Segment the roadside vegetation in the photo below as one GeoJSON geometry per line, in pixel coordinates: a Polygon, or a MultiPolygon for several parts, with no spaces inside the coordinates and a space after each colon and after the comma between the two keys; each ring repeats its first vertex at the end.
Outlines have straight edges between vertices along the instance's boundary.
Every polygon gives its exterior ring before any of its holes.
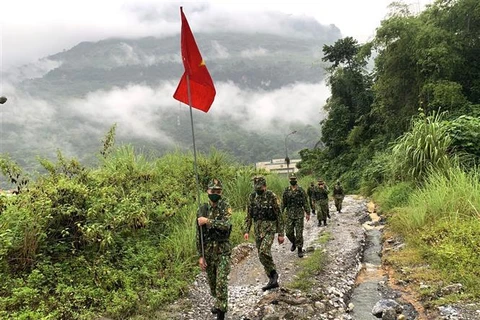
{"type": "MultiPolygon", "coordinates": [[[[153,317],[156,310],[180,297],[198,274],[198,257],[195,246],[197,195],[192,154],[177,152],[158,157],[138,152],[130,145],[115,147],[115,125],[106,136],[96,167],[85,167],[75,159],[68,159],[59,151],[55,162],[39,158],[45,172],[31,177],[7,156],[0,157],[0,170],[19,192],[16,196],[0,195],[0,319],[93,319],[102,316],[114,319],[148,319],[153,317]]],[[[233,231],[230,239],[234,246],[244,241],[242,230],[248,198],[252,190],[252,177],[258,174],[265,174],[270,189],[280,196],[289,182],[284,178],[238,164],[225,154],[212,149],[208,155],[199,154],[197,158],[201,204],[207,201],[205,191],[210,179],[216,177],[222,180],[225,186],[224,194],[232,206],[233,231]]]]}
{"type": "Polygon", "coordinates": [[[360,44],[349,36],[323,48],[323,61],[328,64],[327,70],[331,96],[325,105],[328,115],[322,124],[322,136],[317,148],[301,150],[300,172],[333,181],[340,178],[348,193],[358,193],[373,197],[387,224],[385,235],[405,243],[401,250],[390,250],[382,258],[397,271],[396,278],[411,284],[430,305],[462,300],[480,300],[479,268],[480,264],[480,195],[479,191],[480,135],[480,64],[473,58],[480,49],[480,14],[478,0],[438,0],[418,14],[411,12],[407,4],[396,2],[391,5],[390,15],[381,24],[371,42],[360,44]],[[461,284],[462,290],[448,293],[440,290],[450,284],[461,284]]]}

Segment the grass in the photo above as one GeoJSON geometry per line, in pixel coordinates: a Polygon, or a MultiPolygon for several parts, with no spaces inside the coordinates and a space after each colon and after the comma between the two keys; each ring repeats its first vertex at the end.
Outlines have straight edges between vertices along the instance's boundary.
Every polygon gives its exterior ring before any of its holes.
{"type": "Polygon", "coordinates": [[[384,262],[393,266],[397,273],[397,277],[410,281],[419,288],[420,283],[426,284],[422,290],[418,290],[421,296],[431,305],[444,304],[448,301],[469,300],[480,300],[480,217],[479,213],[480,207],[480,174],[476,171],[467,172],[457,166],[444,173],[438,171],[430,174],[421,188],[414,189],[407,202],[401,206],[391,209],[388,215],[389,226],[392,232],[403,237],[407,245],[405,250],[387,253],[384,258],[384,262]],[[439,289],[453,283],[462,283],[463,289],[462,294],[441,295],[439,289]]]}
{"type": "MultiPolygon", "coordinates": [[[[315,250],[312,255],[307,256],[299,262],[300,269],[297,273],[296,279],[289,283],[287,286],[292,289],[297,289],[306,292],[311,292],[314,286],[315,282],[315,276],[320,273],[323,269],[325,264],[325,253],[321,250],[315,250]]],[[[327,243],[331,236],[329,233],[323,233],[316,242],[322,245],[327,243]]]]}

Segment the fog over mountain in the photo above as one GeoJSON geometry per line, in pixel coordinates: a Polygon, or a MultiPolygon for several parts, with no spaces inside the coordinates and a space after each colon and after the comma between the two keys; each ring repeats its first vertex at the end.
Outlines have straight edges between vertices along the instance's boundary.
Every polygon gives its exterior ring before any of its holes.
{"type": "MultiPolygon", "coordinates": [[[[81,42],[67,50],[49,55],[31,64],[8,69],[3,76],[3,92],[10,100],[0,108],[0,152],[9,153],[23,164],[30,166],[36,155],[52,158],[58,149],[70,156],[90,161],[101,146],[101,140],[112,124],[117,123],[117,143],[131,143],[137,147],[162,153],[177,148],[191,150],[192,141],[188,107],[171,98],[183,71],[181,62],[177,7],[170,10],[149,10],[145,7],[132,7],[131,12],[146,23],[162,21],[177,25],[177,34],[152,37],[111,38],[93,42],[81,42]]],[[[295,129],[298,133],[289,137],[288,147],[293,154],[306,147],[313,147],[319,138],[320,122],[324,115],[322,107],[329,93],[324,83],[324,71],[321,62],[321,51],[323,44],[330,44],[340,37],[340,31],[334,26],[324,26],[311,18],[272,13],[249,17],[265,27],[253,29],[249,27],[248,19],[227,15],[222,19],[211,20],[204,13],[206,8],[200,6],[195,10],[190,10],[189,21],[197,21],[199,31],[190,23],[200,49],[216,86],[217,96],[208,114],[194,110],[194,117],[197,148],[206,152],[212,146],[229,153],[244,164],[285,156],[284,136],[295,129]]]]}

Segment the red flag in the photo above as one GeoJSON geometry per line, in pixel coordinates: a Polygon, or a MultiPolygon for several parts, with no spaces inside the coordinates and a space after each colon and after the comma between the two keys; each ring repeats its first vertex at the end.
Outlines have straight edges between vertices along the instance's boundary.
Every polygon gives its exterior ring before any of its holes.
{"type": "Polygon", "coordinates": [[[186,104],[189,104],[187,82],[187,75],[189,76],[189,80],[191,101],[191,107],[207,112],[210,108],[216,94],[216,92],[213,81],[203,60],[182,8],[180,8],[182,22],[181,33],[181,53],[185,71],[173,96],[177,100],[186,104]]]}

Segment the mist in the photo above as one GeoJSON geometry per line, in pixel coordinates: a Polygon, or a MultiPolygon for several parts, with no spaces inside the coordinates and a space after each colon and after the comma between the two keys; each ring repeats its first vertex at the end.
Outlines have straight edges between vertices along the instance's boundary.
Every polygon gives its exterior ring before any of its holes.
{"type": "MultiPolygon", "coordinates": [[[[98,142],[112,124],[117,124],[117,134],[119,138],[142,139],[155,142],[160,145],[174,147],[177,137],[170,132],[163,131],[160,125],[165,115],[178,114],[185,116],[189,113],[189,107],[173,99],[172,95],[176,88],[178,82],[170,81],[155,87],[133,84],[125,87],[91,92],[82,98],[72,98],[62,101],[47,101],[32,97],[26,93],[17,90],[11,85],[5,86],[10,98],[0,111],[1,120],[0,131],[3,140],[15,140],[18,146],[24,145],[51,152],[57,149],[67,150],[67,154],[74,154],[79,142],[93,138],[98,142]],[[64,126],[70,123],[69,127],[64,126]]],[[[216,84],[217,96],[207,116],[218,122],[227,117],[248,131],[275,133],[292,123],[319,126],[319,122],[326,116],[323,107],[330,92],[324,82],[315,84],[297,83],[273,91],[253,90],[243,90],[233,83],[221,82],[216,84]]],[[[204,113],[193,108],[195,118],[204,113]]],[[[190,126],[190,123],[182,123],[178,125],[190,126]]],[[[0,148],[0,152],[5,152],[4,148],[0,148]]]]}

